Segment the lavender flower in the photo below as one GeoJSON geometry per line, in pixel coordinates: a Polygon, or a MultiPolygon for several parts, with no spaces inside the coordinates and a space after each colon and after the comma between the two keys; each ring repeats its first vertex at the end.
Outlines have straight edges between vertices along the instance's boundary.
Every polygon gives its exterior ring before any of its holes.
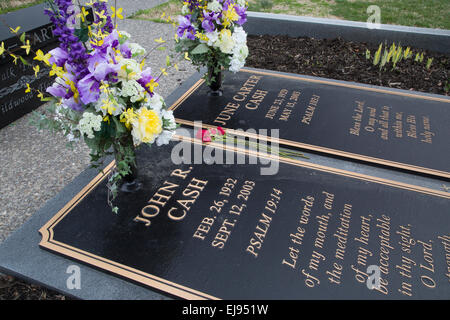
{"type": "Polygon", "coordinates": [[[194,36],[195,29],[192,25],[191,20],[191,15],[187,15],[185,16],[179,16],[178,18],[179,22],[179,26],[177,30],[177,34],[181,39],[185,34],[187,38],[191,40],[195,40],[195,34],[194,36]]]}
{"type": "Polygon", "coordinates": [[[214,21],[215,22],[219,24],[220,24],[220,21],[218,20],[220,16],[220,13],[210,12],[209,14],[207,11],[203,10],[203,13],[204,19],[202,23],[202,25],[203,29],[207,32],[213,32],[215,29],[214,21]]]}

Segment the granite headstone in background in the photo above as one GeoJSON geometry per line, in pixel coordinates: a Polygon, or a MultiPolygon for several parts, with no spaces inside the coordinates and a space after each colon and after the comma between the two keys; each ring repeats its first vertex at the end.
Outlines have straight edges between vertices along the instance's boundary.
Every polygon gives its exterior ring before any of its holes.
{"type": "MultiPolygon", "coordinates": [[[[19,118],[25,114],[39,107],[42,103],[34,92],[25,93],[26,85],[28,82],[32,88],[44,92],[46,88],[52,84],[52,80],[48,76],[47,71],[41,70],[36,77],[32,66],[25,66],[18,60],[16,65],[12,58],[5,53],[0,59],[0,129],[19,118]]],[[[57,46],[57,40],[53,34],[53,27],[48,18],[44,13],[45,5],[41,4],[0,16],[0,41],[4,42],[7,49],[14,52],[18,55],[24,56],[24,50],[20,49],[21,43],[19,39],[10,32],[9,27],[15,28],[18,26],[22,27],[19,32],[26,32],[32,46],[33,51],[41,50],[45,53],[57,46]]],[[[34,54],[30,52],[30,57],[34,54]]]]}

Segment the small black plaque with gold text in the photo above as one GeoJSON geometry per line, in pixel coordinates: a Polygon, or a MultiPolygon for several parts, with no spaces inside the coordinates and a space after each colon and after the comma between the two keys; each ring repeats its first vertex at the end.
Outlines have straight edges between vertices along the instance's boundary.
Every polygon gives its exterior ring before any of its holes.
{"type": "MultiPolygon", "coordinates": [[[[112,214],[106,202],[105,178],[101,173],[40,229],[41,247],[173,296],[191,299],[446,299],[450,296],[450,236],[449,193],[289,159],[280,160],[277,175],[261,175],[261,168],[267,164],[193,164],[172,164],[171,155],[178,141],[173,141],[170,145],[159,148],[141,148],[137,153],[143,187],[139,192],[119,197],[119,215],[112,214]]],[[[183,148],[198,148],[204,155],[212,153],[207,147],[187,141],[183,148]]],[[[249,156],[232,149],[231,155],[249,156]]],[[[114,167],[112,162],[105,171],[114,167]]]]}
{"type": "Polygon", "coordinates": [[[282,144],[344,157],[433,175],[450,179],[450,150],[449,146],[450,132],[450,98],[436,95],[425,95],[406,91],[392,90],[330,80],[249,69],[244,69],[236,74],[226,73],[222,97],[207,97],[207,86],[200,80],[172,106],[177,121],[184,125],[193,126],[195,121],[202,121],[204,126],[220,126],[231,130],[241,129],[245,131],[251,129],[279,129],[279,137],[282,144]]]}

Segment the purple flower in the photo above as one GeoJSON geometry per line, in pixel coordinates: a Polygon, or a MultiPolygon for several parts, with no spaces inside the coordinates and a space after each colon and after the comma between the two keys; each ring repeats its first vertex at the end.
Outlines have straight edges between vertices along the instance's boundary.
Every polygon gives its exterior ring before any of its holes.
{"type": "Polygon", "coordinates": [[[125,43],[120,46],[120,52],[121,52],[123,57],[129,59],[132,57],[132,54],[131,50],[126,43],[125,43]]]}
{"type": "Polygon", "coordinates": [[[216,29],[215,28],[214,22],[215,22],[219,24],[221,23],[218,20],[220,13],[210,12],[209,14],[207,11],[203,10],[203,13],[204,19],[202,23],[202,25],[203,29],[207,32],[212,32],[216,29]]]}
{"type": "Polygon", "coordinates": [[[50,57],[49,61],[52,65],[53,63],[57,65],[59,67],[63,67],[68,59],[69,58],[69,54],[64,50],[58,47],[48,52],[51,54],[51,59],[50,57]]]}
{"type": "Polygon", "coordinates": [[[62,104],[72,109],[72,110],[79,111],[84,111],[83,106],[81,103],[77,102],[76,103],[73,97],[71,98],[62,100],[62,104]]]}
{"type": "Polygon", "coordinates": [[[152,98],[153,94],[153,93],[148,86],[148,85],[152,83],[152,79],[154,83],[159,81],[159,79],[155,79],[155,78],[151,76],[151,68],[147,68],[141,72],[141,77],[137,82],[149,93],[152,98]]]}
{"type": "Polygon", "coordinates": [[[47,88],[46,91],[47,92],[55,97],[60,98],[62,98],[66,96],[67,92],[67,88],[55,82],[53,85],[47,88]]]}
{"type": "Polygon", "coordinates": [[[235,7],[234,7],[236,12],[239,16],[239,20],[235,22],[239,25],[243,25],[247,20],[246,8],[244,7],[240,7],[239,5],[235,5],[235,7]]]}
{"type": "Polygon", "coordinates": [[[83,103],[83,104],[87,104],[95,102],[99,99],[100,93],[99,87],[99,83],[95,78],[93,75],[88,75],[79,81],[77,86],[80,96],[80,98],[83,103]]]}
{"type": "Polygon", "coordinates": [[[95,72],[94,70],[93,75],[97,81],[102,81],[107,79],[109,75],[114,74],[112,75],[116,74],[119,70],[119,66],[117,65],[111,64],[104,62],[102,62],[95,67],[95,72]]]}
{"type": "Polygon", "coordinates": [[[195,40],[195,35],[194,37],[195,29],[192,25],[191,20],[191,15],[187,15],[185,16],[178,16],[179,24],[179,28],[178,26],[177,33],[178,37],[182,38],[185,34],[187,38],[191,40],[195,40]]]}

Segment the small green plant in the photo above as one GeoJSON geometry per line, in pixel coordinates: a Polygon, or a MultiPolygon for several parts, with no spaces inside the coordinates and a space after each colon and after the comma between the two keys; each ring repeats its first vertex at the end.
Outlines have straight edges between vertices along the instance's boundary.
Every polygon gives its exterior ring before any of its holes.
{"type": "MultiPolygon", "coordinates": [[[[384,52],[383,49],[383,43],[379,45],[377,50],[373,56],[373,66],[379,66],[380,71],[391,62],[392,66],[393,71],[402,60],[406,60],[412,58],[413,52],[410,47],[403,48],[400,44],[398,46],[393,42],[389,48],[385,42],[384,47],[384,52]]],[[[421,63],[424,61],[424,52],[416,53],[414,61],[421,63]]],[[[370,60],[372,56],[370,50],[366,50],[365,55],[366,59],[370,60]]],[[[433,58],[428,58],[426,67],[428,70],[431,66],[433,58]]]]}

